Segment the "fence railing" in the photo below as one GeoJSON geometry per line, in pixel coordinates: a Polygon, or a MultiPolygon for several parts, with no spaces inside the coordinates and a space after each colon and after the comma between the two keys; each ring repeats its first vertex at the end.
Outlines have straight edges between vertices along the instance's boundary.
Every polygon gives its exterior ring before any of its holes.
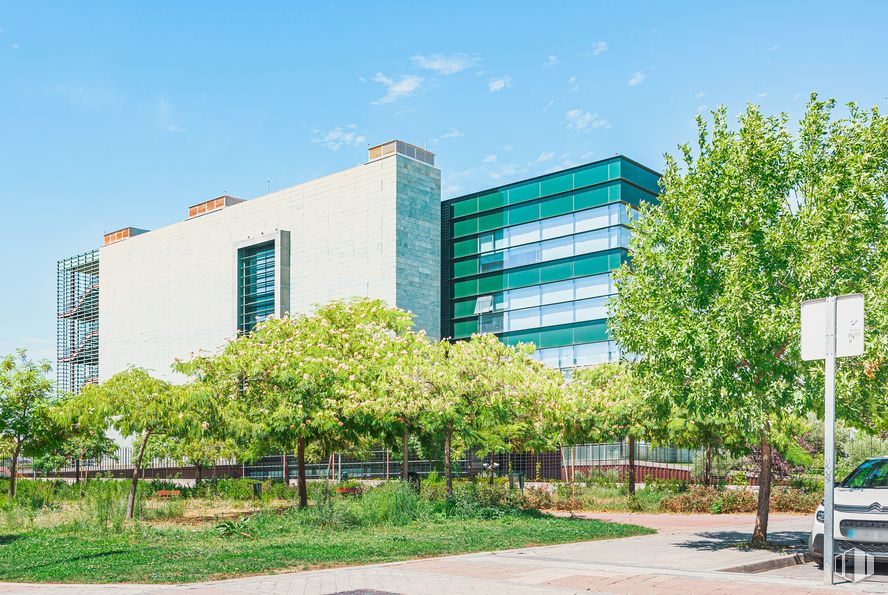
{"type": "MultiPolygon", "coordinates": [[[[472,451],[453,459],[453,473],[459,477],[473,477],[493,473],[500,476],[510,473],[523,473],[528,480],[550,481],[583,478],[598,473],[625,478],[629,470],[629,447],[627,441],[572,445],[553,452],[535,453],[503,453],[481,456],[472,451]]],[[[153,459],[145,464],[139,475],[147,479],[247,478],[280,480],[286,474],[289,479],[296,479],[297,467],[294,453],[269,455],[250,461],[220,459],[212,464],[199,466],[171,459],[153,459]]],[[[644,442],[635,442],[635,474],[638,482],[657,480],[700,481],[704,474],[705,461],[704,450],[651,445],[644,442]]],[[[383,448],[361,453],[334,453],[319,461],[311,461],[306,466],[307,479],[382,479],[399,477],[402,469],[400,454],[383,448]]],[[[68,479],[103,477],[130,478],[133,468],[133,453],[130,447],[121,447],[114,455],[93,460],[69,461],[55,469],[40,469],[28,458],[20,458],[18,472],[21,477],[68,479]]],[[[888,454],[888,439],[852,434],[840,444],[841,459],[837,461],[837,467],[846,473],[867,457],[888,454]]],[[[755,483],[757,470],[751,460],[715,453],[710,464],[712,480],[733,483],[755,483]]],[[[432,472],[443,473],[443,460],[411,452],[408,461],[408,471],[423,477],[432,472]]],[[[0,477],[9,477],[10,460],[0,459],[0,477]]],[[[775,478],[786,481],[794,471],[775,469],[775,478]]],[[[816,468],[805,471],[807,476],[816,476],[816,468]]]]}

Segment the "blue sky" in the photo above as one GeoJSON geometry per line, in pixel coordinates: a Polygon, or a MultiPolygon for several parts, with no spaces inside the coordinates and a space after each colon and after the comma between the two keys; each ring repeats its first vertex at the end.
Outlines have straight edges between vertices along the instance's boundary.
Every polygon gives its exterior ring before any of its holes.
{"type": "Polygon", "coordinates": [[[55,260],[99,245],[103,233],[125,226],[156,228],[184,218],[187,206],[225,193],[248,198],[362,163],[368,146],[398,137],[436,152],[446,198],[619,153],[659,169],[663,154],[694,138],[694,116],[724,103],[733,114],[752,101],[769,111],[800,115],[810,91],[867,106],[886,104],[887,16],[883,3],[747,2],[743,3],[515,2],[362,3],[224,2],[0,2],[0,241],[3,247],[0,354],[22,345],[38,356],[55,357],[55,260]]]}

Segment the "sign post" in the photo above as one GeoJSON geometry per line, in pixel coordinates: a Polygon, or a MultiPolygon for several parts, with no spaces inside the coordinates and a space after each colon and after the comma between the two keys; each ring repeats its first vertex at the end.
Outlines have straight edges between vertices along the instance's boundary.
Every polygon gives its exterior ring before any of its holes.
{"type": "Polygon", "coordinates": [[[824,462],[824,535],[823,548],[824,584],[833,585],[835,563],[834,540],[834,497],[835,479],[834,475],[835,377],[836,358],[863,354],[864,311],[863,296],[858,293],[835,297],[831,297],[803,302],[801,306],[801,355],[803,360],[825,359],[824,462]]]}

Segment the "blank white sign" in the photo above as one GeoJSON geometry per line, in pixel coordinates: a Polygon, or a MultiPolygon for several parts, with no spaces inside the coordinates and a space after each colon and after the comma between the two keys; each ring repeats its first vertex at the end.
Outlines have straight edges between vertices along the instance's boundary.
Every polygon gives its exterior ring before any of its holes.
{"type": "MultiPolygon", "coordinates": [[[[861,355],[864,350],[864,302],[862,294],[850,294],[836,297],[836,356],[841,357],[861,355]]],[[[826,298],[804,301],[801,306],[801,356],[803,360],[813,360],[824,359],[826,355],[826,298]]]]}

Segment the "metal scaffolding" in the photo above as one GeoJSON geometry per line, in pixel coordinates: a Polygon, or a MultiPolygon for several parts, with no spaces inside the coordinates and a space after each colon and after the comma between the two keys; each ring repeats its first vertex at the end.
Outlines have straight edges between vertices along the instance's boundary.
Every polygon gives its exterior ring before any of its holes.
{"type": "Polygon", "coordinates": [[[84,384],[97,382],[98,375],[99,335],[99,249],[58,261],[57,274],[57,387],[60,392],[79,392],[84,384]]]}

